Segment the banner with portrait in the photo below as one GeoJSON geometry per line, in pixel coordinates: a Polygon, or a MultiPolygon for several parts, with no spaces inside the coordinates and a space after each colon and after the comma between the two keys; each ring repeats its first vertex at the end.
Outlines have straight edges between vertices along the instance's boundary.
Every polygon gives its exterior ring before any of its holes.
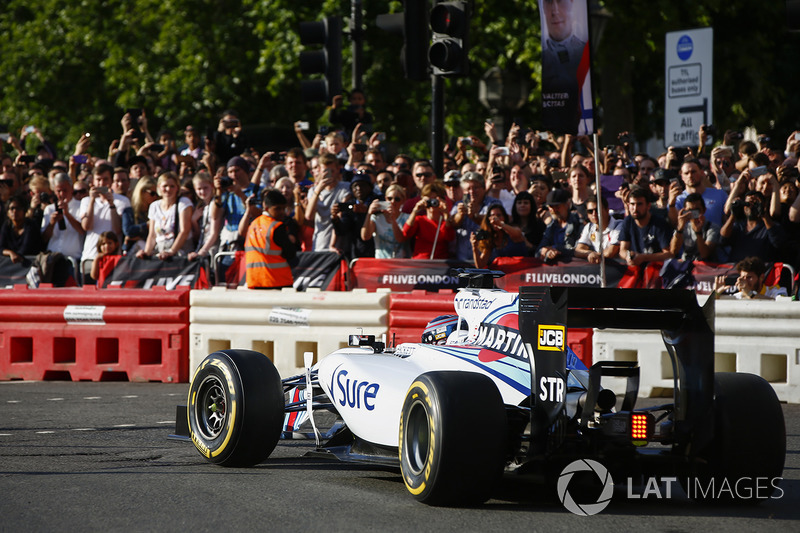
{"type": "Polygon", "coordinates": [[[545,129],[553,132],[577,135],[590,135],[595,132],[593,106],[594,102],[591,79],[591,56],[589,35],[588,0],[539,0],[539,10],[541,22],[542,48],[542,89],[543,123],[545,129]]]}

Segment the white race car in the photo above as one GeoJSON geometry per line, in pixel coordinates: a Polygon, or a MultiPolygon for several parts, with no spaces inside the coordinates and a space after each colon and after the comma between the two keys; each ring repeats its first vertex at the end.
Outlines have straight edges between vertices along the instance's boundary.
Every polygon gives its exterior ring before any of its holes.
{"type": "Polygon", "coordinates": [[[200,453],[210,461],[225,466],[249,466],[266,460],[281,438],[315,438],[318,452],[346,461],[397,466],[411,495],[428,504],[472,504],[486,501],[504,472],[532,473],[550,482],[573,460],[591,458],[602,462],[612,475],[675,475],[684,483],[723,483],[750,478],[753,490],[730,493],[731,498],[753,500],[768,498],[775,486],[755,490],[759,479],[777,479],[782,473],[785,456],[785,429],[781,406],[771,386],[757,375],[732,373],[714,374],[713,298],[701,309],[692,291],[523,287],[518,295],[491,288],[499,272],[464,269],[458,273],[468,284],[455,296],[455,315],[438,317],[423,331],[422,342],[389,347],[372,336],[350,335],[350,346],[327,355],[303,374],[282,380],[269,358],[257,352],[231,349],[209,354],[192,377],[186,409],[187,433],[200,453]],[[567,323],[574,327],[623,327],[629,329],[660,329],[675,372],[674,397],[667,404],[637,409],[639,370],[636,362],[599,361],[588,370],[566,345],[567,323]],[[626,385],[619,395],[600,385],[603,375],[624,378],[626,385]],[[335,421],[323,429],[319,422],[324,416],[335,421]]]}

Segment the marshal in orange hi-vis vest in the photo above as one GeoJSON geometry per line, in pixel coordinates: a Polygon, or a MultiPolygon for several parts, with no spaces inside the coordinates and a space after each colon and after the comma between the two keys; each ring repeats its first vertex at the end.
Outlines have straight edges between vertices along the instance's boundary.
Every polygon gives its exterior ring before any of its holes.
{"type": "Polygon", "coordinates": [[[282,249],[275,243],[274,236],[275,230],[283,223],[263,213],[249,225],[245,244],[246,278],[247,288],[291,287],[293,283],[293,278],[290,267],[285,258],[281,255],[282,249]]]}

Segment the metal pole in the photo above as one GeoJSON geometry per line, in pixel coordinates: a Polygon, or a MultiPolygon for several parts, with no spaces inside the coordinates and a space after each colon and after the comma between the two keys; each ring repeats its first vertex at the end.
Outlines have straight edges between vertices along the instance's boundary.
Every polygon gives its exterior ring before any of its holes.
{"type": "Polygon", "coordinates": [[[362,90],[362,59],[363,55],[362,0],[351,0],[351,14],[350,31],[352,54],[352,66],[351,89],[355,89],[362,90]]]}
{"type": "Polygon", "coordinates": [[[439,179],[443,179],[443,154],[444,132],[444,82],[441,76],[431,74],[432,88],[431,125],[431,160],[435,174],[439,179]]]}
{"type": "Polygon", "coordinates": [[[601,198],[602,194],[600,169],[599,164],[598,137],[596,132],[593,136],[594,160],[595,164],[596,184],[597,197],[598,231],[600,262],[600,269],[601,287],[606,288],[606,275],[604,251],[604,229],[602,215],[602,202],[601,198]]]}

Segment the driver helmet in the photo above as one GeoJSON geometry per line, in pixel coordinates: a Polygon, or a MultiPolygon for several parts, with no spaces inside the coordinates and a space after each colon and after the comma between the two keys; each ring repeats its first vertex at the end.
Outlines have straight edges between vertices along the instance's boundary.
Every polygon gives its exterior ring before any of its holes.
{"type": "Polygon", "coordinates": [[[438,345],[445,345],[449,336],[457,328],[459,319],[457,315],[442,315],[435,318],[428,323],[422,335],[422,343],[438,345]]]}

